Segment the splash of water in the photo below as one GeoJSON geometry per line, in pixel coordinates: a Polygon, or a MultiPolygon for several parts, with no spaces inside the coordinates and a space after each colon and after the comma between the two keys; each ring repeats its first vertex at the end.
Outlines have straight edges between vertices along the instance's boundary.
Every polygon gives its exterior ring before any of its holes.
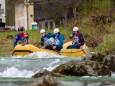
{"type": "Polygon", "coordinates": [[[13,58],[55,58],[53,57],[57,58],[55,57],[61,58],[66,56],[63,56],[51,53],[45,52],[35,52],[28,55],[22,56],[13,56],[13,58]]]}
{"type": "Polygon", "coordinates": [[[43,69],[48,70],[48,71],[51,71],[57,67],[60,66],[58,64],[60,62],[60,59],[57,59],[51,63],[52,63],[48,64],[48,67],[45,67],[43,69]],[[56,65],[57,64],[57,65],[56,65]]]}
{"type": "Polygon", "coordinates": [[[34,72],[33,71],[23,70],[22,71],[14,67],[9,67],[11,68],[7,68],[2,72],[0,72],[0,77],[13,77],[11,78],[16,77],[20,77],[31,78],[32,76],[33,74],[34,76],[34,72]]]}

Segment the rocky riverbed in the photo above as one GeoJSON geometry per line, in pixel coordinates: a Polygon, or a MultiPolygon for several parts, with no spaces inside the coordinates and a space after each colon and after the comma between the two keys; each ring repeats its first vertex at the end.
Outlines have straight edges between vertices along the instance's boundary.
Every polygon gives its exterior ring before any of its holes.
{"type": "Polygon", "coordinates": [[[40,81],[38,80],[36,83],[35,85],[35,83],[30,86],[62,86],[62,85],[58,83],[58,82],[53,79],[53,77],[58,77],[73,76],[81,77],[82,76],[106,76],[110,77],[113,72],[115,72],[115,55],[107,55],[98,53],[94,53],[89,55],[85,57],[84,58],[84,59],[78,62],[79,61],[70,61],[66,63],[62,64],[54,69],[54,70],[50,72],[46,70],[42,70],[37,73],[34,76],[33,74],[33,78],[41,78],[41,80],[40,84],[36,84],[40,81]],[[49,85],[45,85],[45,83],[49,84],[49,83],[51,84],[49,85]],[[50,83],[52,81],[54,83],[50,83]]]}

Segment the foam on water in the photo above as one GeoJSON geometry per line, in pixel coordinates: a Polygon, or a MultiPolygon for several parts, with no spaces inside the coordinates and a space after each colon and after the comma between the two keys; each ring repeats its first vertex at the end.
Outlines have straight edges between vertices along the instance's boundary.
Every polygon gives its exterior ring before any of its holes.
{"type": "MultiPolygon", "coordinates": [[[[84,76],[81,78],[92,78],[93,79],[102,78],[103,76],[84,76]]],[[[115,73],[112,73],[111,76],[113,78],[115,78],[115,73]]],[[[109,76],[105,76],[104,77],[108,77],[109,76]]]]}
{"type": "Polygon", "coordinates": [[[50,71],[51,71],[60,65],[57,64],[58,63],[60,62],[60,59],[56,59],[56,60],[49,64],[48,63],[48,67],[44,67],[43,69],[50,71]],[[55,65],[56,63],[57,65],[55,65]]]}
{"type": "Polygon", "coordinates": [[[16,77],[20,77],[31,78],[34,74],[34,72],[33,71],[23,70],[20,71],[20,70],[14,67],[9,67],[11,68],[7,68],[2,72],[0,72],[0,77],[13,77],[11,78],[16,77]]]}
{"type": "Polygon", "coordinates": [[[115,78],[115,73],[112,73],[111,77],[114,78],[115,78]]]}
{"type": "MultiPolygon", "coordinates": [[[[19,77],[26,78],[30,78],[35,74],[41,70],[39,69],[35,71],[31,70],[32,71],[25,70],[27,69],[23,70],[19,70],[18,68],[14,67],[8,67],[10,68],[6,68],[1,72],[0,73],[0,77],[9,77],[12,78],[17,77],[21,78],[19,77]]],[[[41,68],[49,71],[51,71],[58,66],[60,65],[58,64],[60,61],[60,59],[56,59],[53,61],[45,67],[41,68]]]]}
{"type": "Polygon", "coordinates": [[[65,56],[63,56],[51,53],[45,52],[35,52],[28,55],[22,56],[13,56],[13,58],[52,58],[57,57],[61,58],[65,56]]]}

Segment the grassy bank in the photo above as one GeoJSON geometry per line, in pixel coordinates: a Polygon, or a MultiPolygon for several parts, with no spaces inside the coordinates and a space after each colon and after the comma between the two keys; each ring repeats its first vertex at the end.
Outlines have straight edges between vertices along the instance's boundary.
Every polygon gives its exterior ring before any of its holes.
{"type": "MultiPolygon", "coordinates": [[[[13,39],[12,37],[8,39],[7,36],[9,35],[13,35],[13,37],[18,33],[15,31],[10,31],[8,32],[0,32],[0,56],[6,56],[11,55],[14,47],[13,46],[14,37],[13,39]]],[[[35,31],[26,31],[29,35],[29,43],[35,45],[36,46],[40,46],[40,36],[41,38],[39,31],[37,30],[35,31]]],[[[68,32],[68,31],[64,29],[65,30],[61,30],[61,32],[65,35],[66,39],[66,41],[69,41],[68,36],[71,32],[68,32]]],[[[52,33],[54,31],[52,30],[47,30],[48,33],[52,33]]]]}
{"type": "MultiPolygon", "coordinates": [[[[83,33],[85,40],[86,43],[89,47],[91,51],[100,52],[110,51],[110,55],[111,53],[114,54],[115,54],[115,34],[114,25],[108,26],[109,29],[108,29],[106,34],[105,31],[102,30],[102,32],[96,31],[98,30],[93,27],[86,24],[82,25],[84,26],[78,26],[81,28],[79,28],[82,33],[83,33]],[[97,45],[96,46],[92,46],[93,43],[97,45]]],[[[10,31],[8,32],[0,32],[0,56],[6,56],[11,55],[14,47],[13,46],[13,42],[14,38],[11,38],[7,39],[8,34],[9,35],[13,35],[13,37],[18,33],[15,31],[10,31]]],[[[39,31],[27,31],[25,32],[29,33],[29,43],[34,45],[36,46],[40,46],[40,35],[39,31]]],[[[72,33],[72,29],[70,28],[64,28],[60,27],[60,30],[63,35],[64,33],[65,39],[66,37],[66,42],[69,41],[70,41],[68,37],[70,33],[71,34],[72,33]]],[[[48,30],[46,31],[51,33],[54,31],[52,30],[48,30]]]]}
{"type": "MultiPolygon", "coordinates": [[[[0,56],[4,56],[11,55],[14,47],[13,48],[13,44],[14,38],[11,38],[7,39],[8,34],[9,35],[13,35],[13,37],[18,33],[15,31],[10,31],[8,32],[0,32],[0,56]]],[[[37,45],[39,42],[40,37],[39,36],[38,31],[27,31],[25,32],[29,33],[30,37],[29,42],[34,45],[37,45]]]]}

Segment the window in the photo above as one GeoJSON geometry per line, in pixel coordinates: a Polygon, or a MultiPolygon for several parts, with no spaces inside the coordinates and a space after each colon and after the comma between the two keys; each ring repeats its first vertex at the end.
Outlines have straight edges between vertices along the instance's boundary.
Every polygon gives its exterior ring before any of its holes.
{"type": "Polygon", "coordinates": [[[49,22],[50,26],[50,29],[53,29],[53,21],[51,21],[49,22]]]}
{"type": "Polygon", "coordinates": [[[1,8],[1,3],[0,5],[0,10],[1,8]]]}
{"type": "Polygon", "coordinates": [[[0,22],[2,22],[2,19],[0,19],[0,22]]]}
{"type": "Polygon", "coordinates": [[[45,28],[49,29],[48,28],[48,22],[45,22],[45,28]]]}

